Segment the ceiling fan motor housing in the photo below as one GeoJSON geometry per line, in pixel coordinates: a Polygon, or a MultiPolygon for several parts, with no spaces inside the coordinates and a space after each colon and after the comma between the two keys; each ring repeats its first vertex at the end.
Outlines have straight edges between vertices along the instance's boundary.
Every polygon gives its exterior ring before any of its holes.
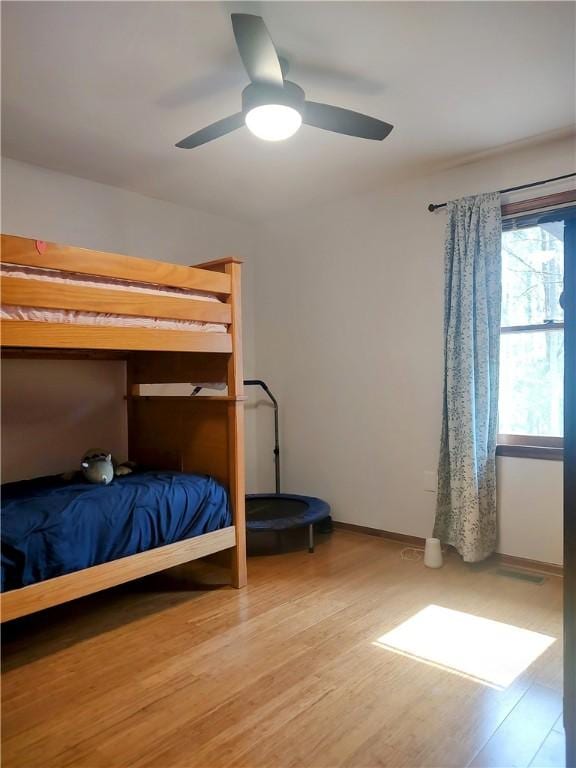
{"type": "Polygon", "coordinates": [[[242,110],[245,116],[251,110],[257,107],[265,105],[282,105],[290,107],[296,110],[302,115],[304,111],[305,93],[298,85],[289,81],[284,81],[284,86],[278,86],[260,83],[251,83],[242,91],[242,110]]]}

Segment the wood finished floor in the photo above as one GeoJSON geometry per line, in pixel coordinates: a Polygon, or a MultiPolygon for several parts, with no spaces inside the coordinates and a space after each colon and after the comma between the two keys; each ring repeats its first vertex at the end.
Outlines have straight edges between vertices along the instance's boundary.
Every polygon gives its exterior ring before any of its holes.
{"type": "Polygon", "coordinates": [[[452,556],[438,572],[400,558],[400,544],[340,530],[321,541],[314,556],[302,551],[249,559],[249,587],[240,593],[231,589],[190,589],[190,570],[187,566],[13,623],[4,629],[3,690],[3,768],[120,768],[345,768],[398,767],[557,768],[564,763],[561,709],[561,580],[550,576],[542,586],[498,575],[494,566],[468,567],[452,556]],[[504,691],[375,645],[376,639],[431,603],[550,635],[558,640],[504,691]]]}

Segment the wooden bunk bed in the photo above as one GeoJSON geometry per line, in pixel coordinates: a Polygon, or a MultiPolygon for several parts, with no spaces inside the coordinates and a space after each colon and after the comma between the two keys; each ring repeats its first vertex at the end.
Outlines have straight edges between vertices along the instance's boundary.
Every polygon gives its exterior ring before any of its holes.
{"type": "Polygon", "coordinates": [[[66,359],[117,359],[126,361],[127,373],[128,446],[130,459],[140,465],[166,470],[210,475],[228,488],[233,524],[224,528],[1,593],[1,621],[13,619],[216,552],[227,551],[232,583],[237,589],[246,585],[243,389],[241,332],[241,263],[231,258],[190,267],[73,247],[2,234],[2,309],[18,310],[20,319],[7,319],[4,312],[1,324],[1,345],[3,357],[66,359]],[[142,385],[195,382],[226,384],[226,396],[150,396],[142,394],[142,385]],[[127,324],[88,324],[77,320],[85,315],[125,319],[127,324]],[[21,270],[72,277],[77,280],[28,279],[21,270]],[[56,313],[57,322],[29,318],[26,308],[56,313]],[[138,325],[147,318],[154,318],[153,327],[138,325]],[[159,319],[168,320],[168,327],[157,327],[159,319]],[[74,323],[67,318],[79,312],[74,323]]]}

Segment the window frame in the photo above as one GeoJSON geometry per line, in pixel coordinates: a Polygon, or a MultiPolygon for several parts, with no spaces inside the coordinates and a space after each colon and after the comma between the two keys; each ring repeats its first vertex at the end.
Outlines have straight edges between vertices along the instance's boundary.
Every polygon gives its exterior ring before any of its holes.
{"type": "MultiPolygon", "coordinates": [[[[496,455],[562,461],[564,452],[564,437],[531,436],[500,433],[497,437],[496,455]]],[[[572,204],[576,202],[576,189],[507,204],[502,206],[502,217],[504,221],[524,218],[526,214],[541,212],[545,214],[552,214],[566,207],[572,208],[572,204]]],[[[551,322],[531,325],[501,327],[500,332],[507,334],[539,331],[546,332],[564,329],[564,322],[551,322]]]]}

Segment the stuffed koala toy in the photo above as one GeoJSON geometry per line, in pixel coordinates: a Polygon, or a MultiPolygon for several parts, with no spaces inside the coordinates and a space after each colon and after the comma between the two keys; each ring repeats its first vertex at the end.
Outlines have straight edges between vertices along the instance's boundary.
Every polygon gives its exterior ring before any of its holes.
{"type": "Polygon", "coordinates": [[[120,476],[128,474],[132,472],[132,468],[126,463],[122,464],[118,464],[114,459],[110,453],[97,449],[91,449],[85,453],[82,458],[81,465],[82,473],[86,481],[91,483],[108,485],[113,480],[115,476],[120,476]]]}

